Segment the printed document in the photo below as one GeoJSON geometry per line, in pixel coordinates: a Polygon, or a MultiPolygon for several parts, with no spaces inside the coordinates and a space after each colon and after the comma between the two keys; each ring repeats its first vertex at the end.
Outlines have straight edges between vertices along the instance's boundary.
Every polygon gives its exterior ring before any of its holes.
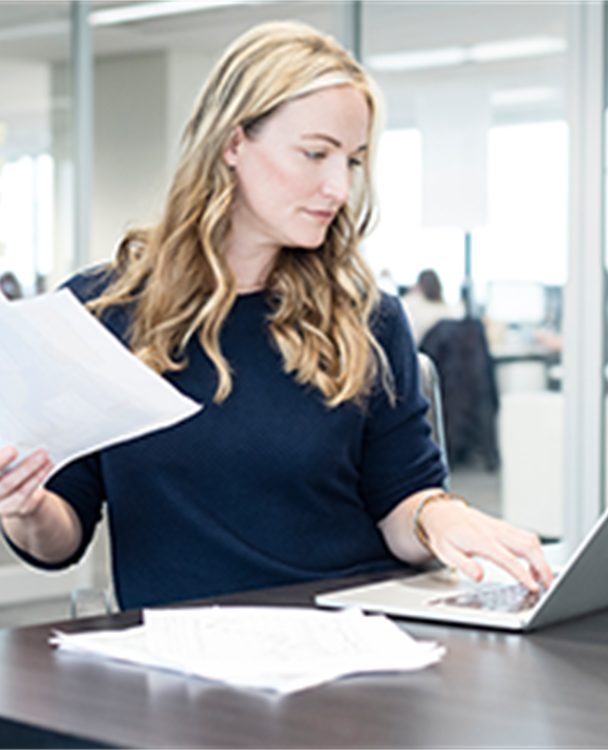
{"type": "Polygon", "coordinates": [[[436,643],[416,641],[396,624],[382,615],[365,615],[359,610],[327,611],[303,608],[259,607],[223,607],[215,606],[161,610],[144,610],[144,625],[120,631],[104,631],[70,634],[56,631],[50,641],[64,650],[83,655],[95,655],[183,673],[248,689],[259,689],[284,694],[305,689],[349,675],[374,672],[399,672],[420,669],[440,661],[446,650],[436,643]]]}
{"type": "Polygon", "coordinates": [[[172,425],[197,413],[202,407],[185,396],[140,361],[122,344],[67,290],[16,301],[0,299],[0,446],[13,445],[23,458],[38,448],[46,449],[56,469],[80,455],[172,425]]]}

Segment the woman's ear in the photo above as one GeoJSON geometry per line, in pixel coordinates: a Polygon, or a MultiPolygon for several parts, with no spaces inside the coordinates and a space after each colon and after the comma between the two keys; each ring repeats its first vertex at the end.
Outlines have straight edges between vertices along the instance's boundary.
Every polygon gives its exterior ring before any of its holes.
{"type": "Polygon", "coordinates": [[[237,164],[241,145],[246,137],[244,132],[242,126],[238,125],[232,132],[228,139],[223,151],[223,157],[228,167],[234,168],[237,164]]]}

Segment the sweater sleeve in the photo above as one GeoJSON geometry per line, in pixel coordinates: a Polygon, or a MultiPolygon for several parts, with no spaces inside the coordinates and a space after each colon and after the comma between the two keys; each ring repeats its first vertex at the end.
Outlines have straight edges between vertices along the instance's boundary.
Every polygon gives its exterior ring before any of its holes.
{"type": "Polygon", "coordinates": [[[447,474],[439,449],[431,437],[431,428],[425,417],[430,404],[421,391],[416,347],[400,301],[396,298],[384,295],[373,330],[389,361],[394,382],[395,402],[391,403],[385,389],[378,389],[371,399],[365,433],[361,470],[360,488],[362,497],[375,521],[381,520],[402,500],[424,488],[442,486],[447,474]]]}
{"type": "Polygon", "coordinates": [[[70,556],[64,560],[56,563],[49,563],[40,560],[20,549],[5,535],[7,540],[13,551],[26,562],[36,567],[48,570],[58,570],[66,568],[79,561],[90,543],[97,524],[101,518],[101,508],[105,495],[98,454],[94,454],[75,461],[67,465],[54,475],[46,482],[45,487],[59,496],[73,508],[81,524],[82,534],[81,542],[77,550],[70,556]]]}

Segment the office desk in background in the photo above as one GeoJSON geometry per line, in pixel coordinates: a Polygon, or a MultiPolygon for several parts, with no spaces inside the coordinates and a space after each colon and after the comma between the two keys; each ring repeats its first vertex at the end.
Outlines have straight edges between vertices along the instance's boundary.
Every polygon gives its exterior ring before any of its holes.
{"type": "MultiPolygon", "coordinates": [[[[51,649],[47,642],[51,625],[0,631],[0,746],[59,747],[213,748],[230,747],[288,748],[527,747],[608,747],[608,610],[599,614],[524,636],[481,630],[401,621],[414,637],[441,641],[449,650],[440,664],[416,673],[357,677],[282,698],[243,692],[174,674],[65,654],[51,649]]],[[[302,585],[227,597],[213,601],[235,604],[309,605],[315,592],[371,580],[370,576],[337,581],[302,585]]],[[[73,630],[131,626],[140,620],[137,611],[114,616],[62,623],[61,628],[73,630]]]]}
{"type": "Polygon", "coordinates": [[[545,390],[548,386],[550,378],[550,368],[560,360],[560,354],[538,344],[519,345],[515,344],[494,345],[491,350],[492,360],[494,364],[497,386],[500,394],[519,392],[533,392],[545,390]]]}

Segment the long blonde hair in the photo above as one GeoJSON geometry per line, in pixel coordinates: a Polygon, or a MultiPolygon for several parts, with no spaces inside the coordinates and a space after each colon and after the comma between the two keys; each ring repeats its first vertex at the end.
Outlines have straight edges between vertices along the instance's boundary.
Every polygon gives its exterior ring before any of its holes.
{"type": "MultiPolygon", "coordinates": [[[[183,136],[182,153],[160,222],[155,227],[130,231],[121,242],[112,269],[113,280],[101,297],[88,304],[99,314],[108,306],[135,303],[129,344],[137,356],[159,373],[185,367],[184,351],[195,334],[217,370],[218,382],[214,400],[221,403],[230,393],[232,385],[230,368],[220,349],[220,329],[236,298],[236,282],[223,253],[230,230],[235,178],[223,159],[224,148],[238,124],[248,134],[283,103],[327,87],[349,85],[363,93],[370,109],[370,146],[375,140],[379,108],[376,89],[363,70],[334,40],[301,23],[276,22],[258,25],[235,41],[216,65],[198,99],[183,136]]],[[[357,248],[374,214],[368,156],[347,205],[341,208],[329,228],[323,245],[313,251],[295,248],[282,248],[269,274],[265,288],[271,308],[268,327],[283,358],[284,368],[300,383],[318,387],[330,407],[351,399],[357,401],[368,393],[378,373],[389,390],[389,369],[385,355],[370,330],[370,317],[379,300],[376,285],[357,248]]]]}

